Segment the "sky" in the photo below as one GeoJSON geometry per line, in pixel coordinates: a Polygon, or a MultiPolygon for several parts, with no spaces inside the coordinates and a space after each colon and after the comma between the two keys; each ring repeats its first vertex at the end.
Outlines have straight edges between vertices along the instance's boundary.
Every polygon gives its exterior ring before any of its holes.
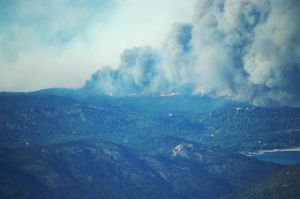
{"type": "Polygon", "coordinates": [[[106,66],[117,67],[120,62],[120,56],[124,49],[128,49],[138,46],[148,46],[158,47],[161,42],[174,22],[191,22],[196,0],[185,1],[181,0],[108,0],[31,0],[27,1],[19,0],[0,0],[0,91],[32,91],[52,87],[60,87],[77,88],[82,86],[92,73],[106,66]]]}
{"type": "Polygon", "coordinates": [[[155,93],[175,93],[189,95],[204,95],[217,96],[251,103],[260,106],[278,105],[289,106],[300,106],[300,0],[294,0],[142,0],[32,0],[28,1],[14,0],[0,0],[0,90],[13,91],[30,91],[52,87],[83,88],[97,93],[122,96],[132,94],[147,95],[155,93]]]}

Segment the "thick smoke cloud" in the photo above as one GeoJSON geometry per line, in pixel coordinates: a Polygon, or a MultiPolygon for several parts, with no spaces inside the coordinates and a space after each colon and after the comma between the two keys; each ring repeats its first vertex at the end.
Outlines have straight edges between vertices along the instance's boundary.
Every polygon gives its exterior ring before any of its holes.
{"type": "Polygon", "coordinates": [[[160,53],[154,50],[149,47],[142,47],[140,48],[136,48],[124,51],[121,56],[121,63],[118,70],[112,70],[111,68],[107,67],[93,74],[90,80],[86,82],[85,87],[90,90],[97,92],[102,92],[107,94],[122,95],[137,93],[142,94],[146,94],[156,90],[157,89],[155,84],[158,80],[157,81],[158,76],[160,59],[160,53]]]}
{"type": "Polygon", "coordinates": [[[160,49],[155,50],[148,47],[137,48],[129,50],[125,50],[121,57],[121,63],[118,69],[114,71],[110,69],[101,70],[94,74],[90,80],[86,83],[85,87],[101,93],[110,93],[124,95],[131,93],[144,94],[166,92],[177,92],[187,94],[204,94],[221,96],[251,102],[256,105],[279,105],[300,106],[300,100],[300,20],[300,2],[296,0],[239,0],[199,0],[195,6],[194,20],[192,24],[174,24],[162,45],[160,49]]]}

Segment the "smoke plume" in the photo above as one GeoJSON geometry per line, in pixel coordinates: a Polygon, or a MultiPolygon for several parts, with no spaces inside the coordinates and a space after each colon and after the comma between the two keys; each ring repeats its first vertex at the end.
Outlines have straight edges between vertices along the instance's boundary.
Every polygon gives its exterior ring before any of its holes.
{"type": "Polygon", "coordinates": [[[141,47],[125,50],[121,56],[121,63],[117,70],[113,70],[108,67],[95,73],[86,83],[84,87],[99,93],[119,95],[127,95],[131,93],[144,94],[172,92],[195,95],[199,94],[223,96],[228,98],[251,102],[256,105],[277,105],[300,106],[300,100],[300,5],[300,1],[296,0],[199,0],[195,6],[194,21],[190,24],[174,24],[158,50],[150,47],[141,47]]]}

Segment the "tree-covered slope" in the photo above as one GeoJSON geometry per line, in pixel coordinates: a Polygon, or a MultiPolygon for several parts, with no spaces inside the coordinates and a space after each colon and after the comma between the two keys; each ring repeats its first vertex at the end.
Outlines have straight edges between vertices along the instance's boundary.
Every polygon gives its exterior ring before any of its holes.
{"type": "Polygon", "coordinates": [[[281,166],[265,163],[239,155],[213,150],[203,146],[176,140],[172,143],[172,148],[153,154],[145,154],[141,155],[134,150],[123,146],[93,139],[37,147],[5,148],[0,148],[0,192],[1,198],[110,198],[211,198],[228,194],[245,187],[282,168],[281,166]]]}
{"type": "Polygon", "coordinates": [[[261,182],[256,184],[256,185],[249,188],[245,191],[228,198],[235,199],[241,199],[239,198],[248,199],[265,199],[269,198],[276,199],[298,199],[300,195],[300,167],[299,165],[297,166],[291,167],[277,173],[267,178],[261,182]]]}

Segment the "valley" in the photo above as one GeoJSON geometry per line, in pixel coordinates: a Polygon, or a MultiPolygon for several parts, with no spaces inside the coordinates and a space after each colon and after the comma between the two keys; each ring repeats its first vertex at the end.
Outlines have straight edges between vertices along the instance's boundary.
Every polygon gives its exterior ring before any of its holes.
{"type": "Polygon", "coordinates": [[[256,107],[248,104],[220,98],[211,98],[207,96],[174,96],[170,97],[150,96],[118,97],[91,94],[81,90],[61,89],[51,89],[30,93],[0,93],[0,176],[0,192],[1,198],[141,198],[217,198],[226,196],[235,197],[233,194],[246,190],[273,175],[287,168],[288,166],[259,160],[245,155],[255,151],[277,149],[282,150],[300,146],[300,109],[288,107],[256,107]]]}

